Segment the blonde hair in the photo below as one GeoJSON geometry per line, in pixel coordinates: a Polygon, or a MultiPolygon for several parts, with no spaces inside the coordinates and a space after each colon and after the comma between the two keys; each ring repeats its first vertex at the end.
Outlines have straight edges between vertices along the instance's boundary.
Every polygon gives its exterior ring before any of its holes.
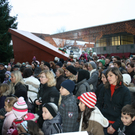
{"type": "Polygon", "coordinates": [[[8,107],[13,107],[14,103],[18,101],[17,100],[15,97],[7,97],[5,100],[6,103],[7,101],[8,107]]]}
{"type": "Polygon", "coordinates": [[[5,83],[1,83],[3,84],[0,84],[0,97],[4,95],[2,94],[5,93],[8,89],[9,91],[9,85],[5,83]]]}
{"type": "Polygon", "coordinates": [[[25,84],[23,80],[22,75],[20,71],[17,70],[10,73],[13,74],[15,77],[15,83],[14,84],[12,83],[10,84],[9,88],[12,94],[16,93],[15,92],[14,86],[19,82],[23,84],[25,84]]]}
{"type": "Polygon", "coordinates": [[[56,79],[54,77],[54,73],[53,75],[52,71],[46,70],[42,70],[44,71],[41,71],[40,75],[44,73],[46,77],[47,79],[48,77],[47,86],[49,87],[56,86],[56,79]]]}

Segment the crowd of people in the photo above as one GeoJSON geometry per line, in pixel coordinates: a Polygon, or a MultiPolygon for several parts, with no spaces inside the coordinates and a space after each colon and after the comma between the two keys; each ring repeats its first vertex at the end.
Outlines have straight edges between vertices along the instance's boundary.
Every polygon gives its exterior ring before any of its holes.
{"type": "Polygon", "coordinates": [[[106,57],[102,55],[99,57],[94,53],[90,52],[88,55],[84,50],[78,59],[73,59],[72,55],[65,61],[61,58],[55,57],[53,61],[48,62],[43,60],[39,62],[34,55],[32,62],[14,63],[13,59],[6,65],[0,62],[0,134],[5,135],[19,135],[23,134],[32,135],[47,135],[70,132],[77,132],[86,131],[90,135],[135,135],[135,57],[131,55],[128,59],[122,59],[118,56],[106,57]]]}

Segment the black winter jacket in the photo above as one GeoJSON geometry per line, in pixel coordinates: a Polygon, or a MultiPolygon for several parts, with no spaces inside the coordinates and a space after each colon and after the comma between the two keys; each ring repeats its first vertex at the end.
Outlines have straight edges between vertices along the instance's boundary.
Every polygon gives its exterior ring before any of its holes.
{"type": "Polygon", "coordinates": [[[57,78],[56,79],[56,83],[57,81],[56,86],[57,90],[59,91],[59,90],[61,86],[60,86],[62,82],[66,80],[66,78],[62,75],[57,78]]]}
{"type": "Polygon", "coordinates": [[[122,84],[121,86],[116,89],[112,97],[111,96],[111,91],[110,89],[106,89],[103,87],[100,92],[99,95],[98,101],[97,102],[97,106],[105,117],[109,120],[111,121],[115,121],[113,125],[112,123],[113,128],[116,130],[118,129],[119,125],[121,122],[121,111],[122,107],[126,105],[127,104],[131,104],[131,98],[130,93],[128,88],[122,84]]]}
{"type": "Polygon", "coordinates": [[[4,69],[2,70],[0,70],[0,83],[3,83],[5,76],[5,74],[6,70],[4,69]]]}
{"type": "MultiPolygon", "coordinates": [[[[39,116],[39,120],[38,123],[40,128],[42,128],[43,121],[42,114],[42,105],[45,103],[52,102],[56,104],[57,105],[58,105],[59,97],[59,93],[55,86],[51,87],[48,87],[47,84],[40,84],[40,88],[38,94],[38,99],[39,97],[42,101],[42,103],[39,107],[38,105],[38,112],[37,112],[39,116]]],[[[36,98],[35,102],[37,100],[36,98]]]]}

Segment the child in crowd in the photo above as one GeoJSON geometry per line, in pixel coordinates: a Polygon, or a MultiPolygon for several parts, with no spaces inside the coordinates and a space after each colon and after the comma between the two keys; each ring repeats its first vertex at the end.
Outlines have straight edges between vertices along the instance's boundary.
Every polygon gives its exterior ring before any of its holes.
{"type": "Polygon", "coordinates": [[[4,121],[2,131],[2,135],[7,135],[7,132],[9,128],[10,128],[14,119],[16,118],[12,110],[12,108],[14,104],[17,100],[16,98],[12,97],[7,97],[5,100],[5,106],[4,107],[7,113],[5,115],[6,117],[4,121]]]}
{"type": "Polygon", "coordinates": [[[133,105],[129,105],[129,104],[124,106],[122,109],[121,114],[121,119],[122,123],[119,129],[118,130],[118,135],[135,135],[135,102],[133,103],[131,104],[133,105]]]}
{"type": "Polygon", "coordinates": [[[5,83],[10,84],[11,80],[10,81],[11,76],[11,72],[10,71],[6,71],[5,74],[5,78],[3,83],[5,83]]]}
{"type": "Polygon", "coordinates": [[[42,110],[43,114],[42,112],[43,119],[46,121],[44,121],[42,129],[45,135],[49,135],[58,133],[62,133],[62,128],[61,123],[62,125],[62,119],[59,113],[58,112],[58,108],[55,103],[45,103],[42,108],[42,110]]]}
{"type": "Polygon", "coordinates": [[[9,88],[8,84],[0,84],[0,109],[5,107],[4,106],[4,105],[6,97],[11,93],[8,93],[9,88]]]}
{"type": "Polygon", "coordinates": [[[17,126],[21,124],[23,121],[27,120],[31,120],[36,121],[38,119],[38,115],[37,114],[29,113],[28,112],[28,107],[23,97],[19,97],[17,102],[14,103],[13,108],[12,110],[14,114],[16,117],[13,121],[12,124],[11,128],[8,130],[8,135],[15,135],[15,134],[17,131],[17,126]]]}
{"type": "Polygon", "coordinates": [[[18,133],[19,135],[25,133],[23,134],[32,135],[44,135],[44,134],[38,126],[37,123],[33,122],[35,121],[27,120],[29,121],[24,121],[17,127],[18,133]]]}
{"type": "Polygon", "coordinates": [[[78,115],[78,107],[76,102],[76,98],[74,97],[72,92],[73,92],[75,85],[76,84],[72,81],[68,79],[68,80],[63,81],[61,84],[60,92],[62,97],[61,105],[59,107],[59,111],[62,117],[63,127],[63,132],[71,132],[78,131],[78,125],[77,121],[78,115]]]}
{"type": "Polygon", "coordinates": [[[107,127],[109,124],[108,120],[104,117],[100,111],[95,105],[97,100],[96,96],[94,92],[87,92],[85,93],[84,93],[80,96],[77,98],[80,100],[79,105],[79,107],[81,111],[78,119],[80,122],[79,132],[80,131],[88,131],[88,132],[93,134],[94,135],[104,135],[103,127],[107,127]]]}

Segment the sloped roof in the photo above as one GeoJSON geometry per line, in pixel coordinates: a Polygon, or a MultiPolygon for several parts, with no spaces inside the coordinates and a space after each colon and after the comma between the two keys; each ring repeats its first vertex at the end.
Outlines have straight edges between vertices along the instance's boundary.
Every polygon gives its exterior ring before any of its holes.
{"type": "MultiPolygon", "coordinates": [[[[63,53],[56,47],[46,41],[42,40],[42,39],[29,32],[16,29],[11,29],[10,27],[9,32],[14,35],[15,35],[20,38],[23,38],[25,41],[27,37],[27,42],[31,42],[34,46],[36,42],[37,43],[47,48],[48,48],[48,49],[60,54],[60,55],[64,55],[63,56],[68,58],[69,56],[69,55],[65,53],[66,54],[63,53]]],[[[40,48],[42,46],[37,46],[37,45],[35,46],[40,48]]]]}
{"type": "Polygon", "coordinates": [[[97,26],[85,28],[71,31],[70,31],[56,34],[48,35],[54,38],[58,38],[72,40],[82,41],[89,42],[97,42],[95,41],[99,39],[104,35],[114,34],[117,33],[121,33],[125,32],[130,33],[134,35],[135,35],[135,19],[131,20],[119,22],[108,24],[97,26]]]}

